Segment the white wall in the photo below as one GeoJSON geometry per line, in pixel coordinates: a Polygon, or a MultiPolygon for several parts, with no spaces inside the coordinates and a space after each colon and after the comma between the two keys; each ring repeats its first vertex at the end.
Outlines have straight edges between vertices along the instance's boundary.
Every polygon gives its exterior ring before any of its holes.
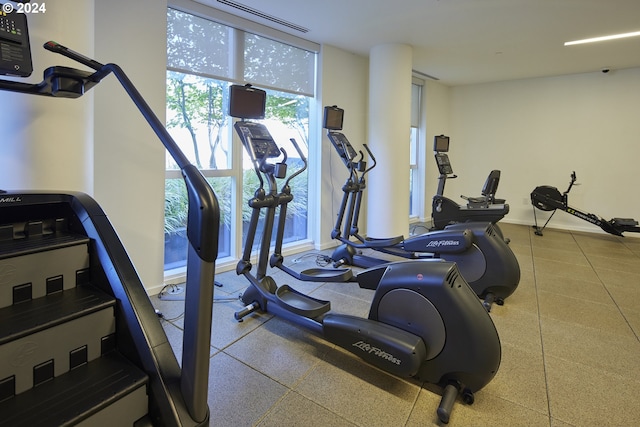
{"type": "MultiPolygon", "coordinates": [[[[490,169],[500,169],[502,173],[498,196],[507,199],[511,210],[505,221],[526,224],[533,224],[532,208],[529,202],[529,194],[537,185],[552,185],[564,191],[568,185],[571,171],[575,170],[581,185],[572,189],[569,198],[570,205],[609,219],[614,216],[640,218],[640,202],[634,190],[640,176],[638,170],[640,123],[638,116],[640,109],[640,69],[613,70],[610,74],[594,73],[456,87],[451,89],[450,115],[451,161],[458,179],[448,181],[445,194],[455,199],[460,194],[478,194],[490,169]]],[[[565,213],[557,213],[549,226],[598,231],[596,227],[565,213]]],[[[546,218],[548,213],[538,211],[539,217],[546,218]]],[[[438,177],[435,170],[430,178],[438,177]]]]}
{"type": "MultiPolygon", "coordinates": [[[[2,120],[2,134],[0,150],[0,188],[7,190],[40,190],[81,191],[91,194],[93,189],[91,164],[93,156],[92,147],[92,93],[77,99],[66,99],[27,95],[1,91],[0,96],[0,116],[2,120]]],[[[76,63],[60,55],[49,52],[42,47],[45,42],[54,40],[67,45],[75,50],[89,55],[93,54],[93,2],[83,2],[79,4],[72,0],[61,0],[41,14],[27,15],[33,60],[33,74],[28,78],[1,78],[26,83],[38,83],[42,81],[44,70],[50,66],[59,65],[75,67],[76,63]]]]}
{"type": "MultiPolygon", "coordinates": [[[[80,99],[59,99],[0,92],[0,112],[4,122],[0,168],[0,188],[14,190],[83,191],[93,196],[106,212],[124,244],[147,289],[159,289],[163,283],[163,249],[164,149],[114,77],[110,76],[80,99]]],[[[166,1],[146,0],[126,1],[122,0],[78,2],[74,0],[62,0],[47,6],[47,13],[28,16],[33,59],[34,74],[23,82],[41,82],[44,69],[55,64],[87,69],[81,65],[40,47],[48,40],[54,40],[74,50],[103,62],[117,63],[123,68],[162,120],[165,109],[166,32],[166,1]]]]}
{"type": "MultiPolygon", "coordinates": [[[[367,143],[368,89],[368,58],[346,52],[332,46],[324,45],[321,54],[320,77],[320,102],[318,118],[321,122],[324,105],[336,105],[345,110],[343,132],[356,150],[362,149],[362,143],[367,143]]],[[[349,174],[326,135],[326,130],[321,129],[321,152],[322,166],[317,180],[321,183],[319,220],[314,231],[317,247],[322,249],[335,246],[335,242],[331,238],[342,196],[342,187],[349,174]]],[[[363,213],[359,225],[362,232],[366,231],[366,198],[363,203],[363,213]]]]}
{"type": "MultiPolygon", "coordinates": [[[[95,197],[109,217],[125,246],[148,292],[157,293],[163,285],[163,238],[165,149],[115,77],[110,75],[94,89],[95,105],[94,163],[95,197]]],[[[150,0],[113,0],[95,2],[95,57],[99,62],[119,64],[160,119],[164,121],[166,82],[166,1],[150,0]]]]}

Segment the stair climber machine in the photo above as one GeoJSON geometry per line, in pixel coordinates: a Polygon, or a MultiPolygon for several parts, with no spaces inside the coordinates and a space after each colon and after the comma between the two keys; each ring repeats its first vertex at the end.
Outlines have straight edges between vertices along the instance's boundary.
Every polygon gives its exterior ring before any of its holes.
{"type": "MultiPolygon", "coordinates": [[[[455,263],[443,261],[407,261],[388,264],[363,271],[356,276],[348,269],[335,270],[315,268],[299,273],[282,265],[281,249],[287,205],[292,199],[288,182],[303,169],[287,176],[287,152],[277,146],[264,124],[245,119],[263,118],[266,92],[250,86],[233,85],[230,96],[229,115],[242,119],[233,125],[253,163],[261,184],[248,204],[253,210],[242,259],[237,266],[237,273],[246,277],[250,284],[241,296],[246,307],[235,314],[237,321],[258,310],[274,314],[323,336],[327,340],[355,354],[374,366],[401,377],[413,377],[441,386],[444,392],[436,413],[440,421],[447,424],[455,399],[460,393],[464,402],[472,404],[475,393],[487,384],[497,372],[501,356],[500,342],[491,318],[459,272],[455,263]],[[302,280],[357,282],[360,287],[375,290],[368,318],[332,313],[330,302],[306,295],[285,284],[279,286],[267,273],[268,262],[273,267],[277,267],[302,280]],[[255,274],[250,257],[261,210],[265,212],[264,225],[255,274]],[[269,261],[269,247],[275,225],[276,233],[275,253],[269,261]],[[286,179],[279,191],[277,187],[277,179],[286,179]],[[279,208],[279,222],[275,224],[275,215],[279,208]],[[284,160],[272,163],[282,156],[284,160]]],[[[292,143],[306,167],[306,159],[293,138],[292,143]]]]}
{"type": "MultiPolygon", "coordinates": [[[[73,425],[131,425],[190,426],[209,425],[209,409],[207,405],[210,339],[215,260],[217,256],[219,209],[216,196],[202,175],[187,159],[122,70],[115,64],[101,64],[54,42],[47,42],[44,48],[79,62],[93,71],[83,71],[66,67],[50,67],[44,73],[44,80],[38,84],[1,80],[0,90],[53,97],[78,98],[111,73],[115,75],[181,169],[188,191],[188,260],[182,360],[179,364],[137,273],[114,229],[100,206],[87,194],[31,191],[0,191],[0,361],[0,426],[73,425]]],[[[15,30],[12,34],[0,33],[0,73],[24,77],[30,73],[31,56],[25,14],[13,12],[2,16],[15,30]]]]}
{"type": "Polygon", "coordinates": [[[628,232],[640,232],[640,227],[635,219],[629,218],[614,218],[610,220],[606,220],[594,214],[583,212],[568,205],[568,194],[574,185],[580,185],[576,183],[576,174],[574,170],[571,175],[570,184],[566,191],[561,194],[556,187],[548,186],[539,186],[534,189],[530,195],[532,204],[534,208],[535,234],[541,236],[543,235],[543,231],[557,210],[559,209],[599,227],[606,232],[618,236],[624,237],[623,233],[628,232]],[[552,211],[552,213],[542,227],[538,226],[535,208],[544,211],[552,211]]]}
{"type": "Polygon", "coordinates": [[[502,199],[496,199],[495,194],[500,180],[500,170],[494,170],[490,172],[483,188],[481,197],[474,197],[460,196],[469,202],[465,205],[460,205],[453,200],[444,196],[444,190],[447,179],[453,179],[457,178],[453,171],[448,155],[450,138],[444,135],[434,136],[434,147],[435,157],[439,172],[437,192],[432,201],[432,213],[433,229],[441,230],[450,224],[470,222],[489,222],[494,224],[494,228],[499,235],[503,235],[501,230],[497,224],[509,211],[509,205],[502,199]]]}
{"type": "Polygon", "coordinates": [[[376,166],[375,157],[366,144],[362,144],[372,161],[372,165],[368,168],[361,150],[359,157],[352,145],[343,133],[338,131],[342,129],[344,110],[335,106],[326,106],[324,112],[324,126],[328,131],[328,137],[339,156],[349,171],[349,175],[342,188],[343,195],[332,237],[342,243],[333,253],[334,266],[349,265],[365,268],[376,266],[390,261],[362,254],[362,249],[371,249],[375,251],[409,259],[427,259],[440,258],[456,263],[462,275],[470,286],[483,301],[486,308],[490,310],[493,303],[503,304],[505,299],[515,291],[520,281],[520,268],[516,257],[501,235],[496,232],[496,225],[488,222],[479,222],[447,225],[444,229],[410,237],[375,238],[360,236],[358,226],[358,221],[363,194],[366,187],[366,175],[376,166]]]}

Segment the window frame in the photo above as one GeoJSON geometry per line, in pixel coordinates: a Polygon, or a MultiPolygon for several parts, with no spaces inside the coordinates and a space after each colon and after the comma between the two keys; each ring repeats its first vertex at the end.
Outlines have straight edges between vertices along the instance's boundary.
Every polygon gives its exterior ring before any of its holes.
{"type": "MultiPolygon", "coordinates": [[[[261,88],[311,97],[308,129],[309,145],[314,144],[314,134],[316,115],[314,110],[317,97],[318,56],[320,51],[320,45],[296,37],[265,26],[192,1],[184,0],[170,0],[167,5],[167,12],[172,9],[220,24],[230,28],[229,58],[230,76],[222,76],[201,72],[196,72],[167,64],[166,70],[181,73],[224,81],[231,83],[244,84],[244,42],[246,33],[265,38],[311,52],[314,56],[313,60],[312,93],[306,93],[260,84],[261,88]]],[[[244,202],[242,198],[243,174],[243,148],[233,131],[233,119],[229,117],[227,125],[233,138],[229,152],[231,159],[228,169],[200,169],[205,178],[231,178],[231,208],[232,220],[230,226],[230,256],[218,259],[218,268],[228,269],[235,265],[241,255],[243,242],[241,214],[244,202]]],[[[311,223],[316,189],[309,178],[308,189],[307,237],[305,241],[294,242],[288,246],[310,245],[313,227],[311,223]]],[[[171,270],[165,270],[165,281],[170,277],[174,281],[184,275],[187,267],[179,267],[171,270]]],[[[165,180],[183,178],[179,169],[165,169],[165,180]]]]}
{"type": "Polygon", "coordinates": [[[410,189],[410,202],[409,222],[415,222],[421,221],[424,217],[425,185],[425,162],[421,161],[425,148],[425,142],[422,115],[423,117],[424,80],[413,76],[412,81],[411,117],[410,148],[414,150],[410,154],[409,167],[411,188],[410,189]]]}

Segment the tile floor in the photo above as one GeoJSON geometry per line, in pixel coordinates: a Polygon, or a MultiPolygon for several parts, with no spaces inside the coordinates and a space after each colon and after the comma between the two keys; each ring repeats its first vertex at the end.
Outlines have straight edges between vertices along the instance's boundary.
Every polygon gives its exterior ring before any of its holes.
{"type": "MultiPolygon", "coordinates": [[[[500,369],[493,381],[477,393],[473,405],[456,402],[449,426],[640,426],[640,405],[637,401],[640,384],[640,239],[546,229],[543,237],[534,235],[530,227],[504,224],[502,228],[519,260],[522,275],[519,287],[503,306],[494,306],[491,315],[501,338],[502,358],[500,369]]],[[[231,296],[231,300],[214,303],[209,386],[210,426],[426,426],[439,424],[435,411],[441,399],[437,388],[386,374],[306,331],[268,314],[253,314],[238,324],[232,314],[243,306],[236,298],[246,285],[245,279],[227,271],[215,277],[225,285],[215,290],[217,299],[231,296]]],[[[358,289],[356,284],[300,283],[277,270],[271,275],[279,282],[292,285],[297,289],[331,301],[334,311],[365,314],[373,291],[358,289]]],[[[152,296],[153,304],[163,313],[165,330],[180,360],[181,354],[183,301],[164,301],[152,296]]],[[[296,256],[287,258],[287,263],[301,269],[306,265],[315,266],[315,257],[296,256]]]]}

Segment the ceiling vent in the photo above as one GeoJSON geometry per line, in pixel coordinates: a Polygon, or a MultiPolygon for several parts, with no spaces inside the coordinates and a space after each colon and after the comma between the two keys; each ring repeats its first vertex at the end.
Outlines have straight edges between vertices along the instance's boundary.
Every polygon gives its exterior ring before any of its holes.
{"type": "Polygon", "coordinates": [[[306,34],[309,30],[306,28],[299,26],[295,24],[264,13],[260,11],[239,3],[233,1],[227,0],[217,0],[218,2],[242,11],[278,24],[306,34]]]}

